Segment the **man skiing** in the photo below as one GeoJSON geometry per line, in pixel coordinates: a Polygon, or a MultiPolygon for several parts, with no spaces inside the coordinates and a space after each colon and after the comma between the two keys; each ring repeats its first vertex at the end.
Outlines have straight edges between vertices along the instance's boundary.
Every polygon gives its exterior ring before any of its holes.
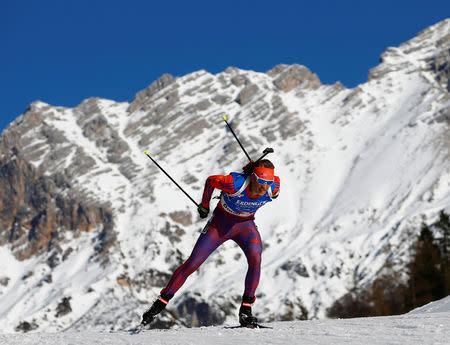
{"type": "Polygon", "coordinates": [[[214,211],[213,216],[208,222],[197,241],[189,258],[173,274],[166,287],[162,289],[160,295],[143,315],[142,325],[147,325],[153,321],[156,315],[160,313],[183,284],[189,275],[193,273],[207,258],[214,250],[227,240],[231,239],[237,243],[245,253],[248,264],[248,269],[245,280],[245,288],[239,312],[239,323],[245,327],[257,327],[257,319],[252,315],[251,308],[255,300],[255,292],[259,282],[262,245],[260,235],[254,222],[254,214],[259,208],[279,195],[280,183],[279,177],[274,175],[274,165],[266,158],[255,163],[251,162],[244,169],[244,173],[233,172],[228,175],[216,175],[208,177],[205,184],[202,201],[198,207],[198,211],[201,218],[206,218],[209,213],[209,206],[213,191],[217,188],[222,191],[220,201],[214,211]]]}

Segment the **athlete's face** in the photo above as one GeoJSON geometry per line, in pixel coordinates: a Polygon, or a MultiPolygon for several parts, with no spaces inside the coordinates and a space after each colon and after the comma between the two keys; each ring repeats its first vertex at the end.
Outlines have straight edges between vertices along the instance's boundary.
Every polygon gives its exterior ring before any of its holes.
{"type": "Polygon", "coordinates": [[[259,197],[265,194],[270,187],[269,185],[265,184],[260,184],[258,183],[255,175],[253,174],[251,178],[250,185],[250,190],[252,194],[253,197],[259,197]]]}

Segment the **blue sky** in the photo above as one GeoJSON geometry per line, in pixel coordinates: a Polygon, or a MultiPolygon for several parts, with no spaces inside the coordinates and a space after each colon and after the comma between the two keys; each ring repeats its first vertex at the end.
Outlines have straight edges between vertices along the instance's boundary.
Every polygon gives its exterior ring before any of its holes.
{"type": "Polygon", "coordinates": [[[319,76],[322,82],[329,84],[340,80],[346,87],[353,87],[366,81],[369,69],[379,64],[379,55],[389,46],[396,46],[413,37],[421,30],[450,16],[450,1],[437,0],[417,1],[413,0],[337,1],[312,0],[308,1],[244,1],[194,1],[98,1],[5,0],[0,3],[0,131],[22,113],[31,102],[39,100],[55,105],[72,107],[89,97],[100,97],[120,101],[131,101],[135,95],[164,73],[180,76],[201,69],[217,74],[230,66],[264,72],[280,63],[304,65],[319,76]]]}

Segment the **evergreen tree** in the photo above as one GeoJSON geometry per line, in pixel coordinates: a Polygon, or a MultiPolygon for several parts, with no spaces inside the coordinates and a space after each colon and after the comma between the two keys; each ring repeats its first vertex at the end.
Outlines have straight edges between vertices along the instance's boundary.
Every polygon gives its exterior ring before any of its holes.
{"type": "Polygon", "coordinates": [[[400,274],[392,270],[388,260],[385,267],[385,273],[374,280],[372,284],[364,287],[355,287],[353,291],[348,293],[334,303],[327,311],[328,317],[337,318],[390,315],[406,313],[410,310],[446,296],[450,294],[450,216],[441,210],[439,221],[432,225],[434,232],[440,236],[436,240],[429,226],[423,224],[416,243],[413,248],[412,259],[408,267],[409,278],[407,285],[401,283],[400,274]]]}
{"type": "Polygon", "coordinates": [[[441,265],[440,269],[444,286],[444,295],[450,295],[450,222],[449,215],[442,211],[441,210],[439,220],[436,224],[437,229],[442,235],[438,242],[439,249],[441,257],[441,265]]]}
{"type": "Polygon", "coordinates": [[[411,290],[413,307],[418,307],[435,300],[445,297],[444,292],[444,284],[441,272],[441,261],[439,248],[434,243],[434,239],[433,234],[428,226],[423,223],[419,239],[416,245],[416,250],[411,267],[409,285],[411,290]]]}

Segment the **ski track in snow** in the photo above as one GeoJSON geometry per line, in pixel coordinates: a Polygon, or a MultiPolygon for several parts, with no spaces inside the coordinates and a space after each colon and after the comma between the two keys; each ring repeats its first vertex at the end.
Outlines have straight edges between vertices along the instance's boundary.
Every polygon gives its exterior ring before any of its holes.
{"type": "Polygon", "coordinates": [[[273,344],[306,344],[328,345],[333,344],[378,345],[397,344],[401,345],[448,344],[450,337],[450,313],[447,302],[447,312],[413,313],[398,316],[348,319],[283,322],[270,323],[273,329],[228,329],[222,326],[191,328],[183,328],[167,330],[148,330],[135,335],[129,334],[125,331],[110,332],[106,331],[99,331],[48,333],[14,334],[6,334],[0,335],[0,343],[9,345],[54,344],[66,345],[79,344],[111,344],[196,345],[216,345],[243,344],[250,345],[273,344]]]}

